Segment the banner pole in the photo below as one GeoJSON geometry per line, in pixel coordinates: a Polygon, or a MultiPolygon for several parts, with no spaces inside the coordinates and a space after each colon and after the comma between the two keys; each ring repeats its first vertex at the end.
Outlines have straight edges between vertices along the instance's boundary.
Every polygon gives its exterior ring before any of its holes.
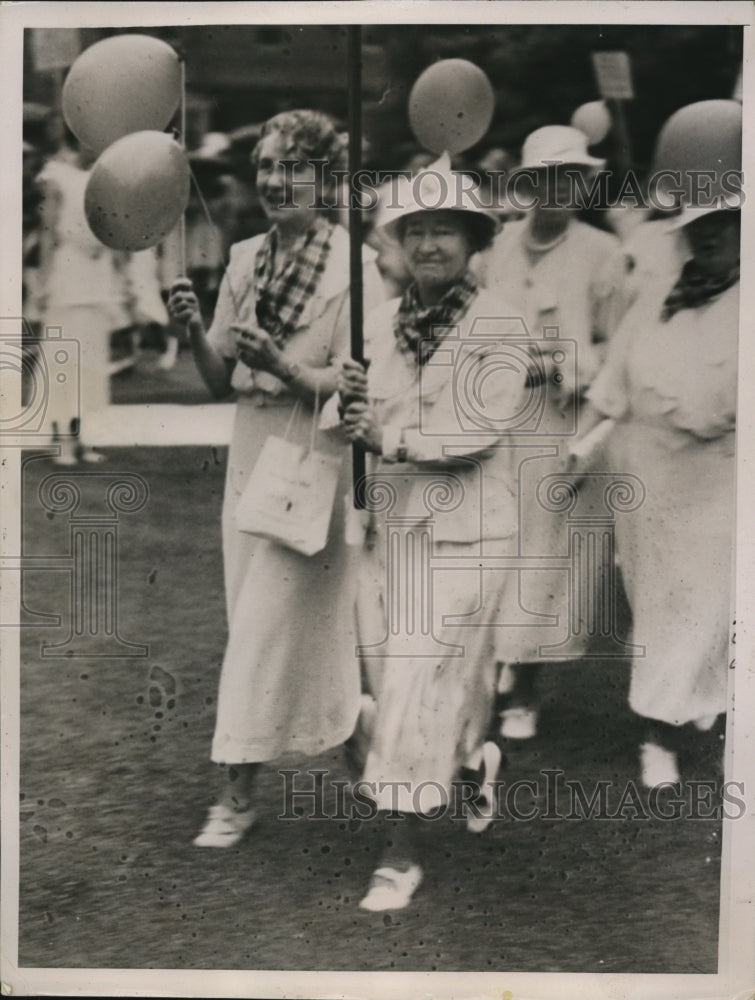
{"type": "MultiPolygon", "coordinates": [[[[355,25],[348,28],[348,92],[349,176],[348,207],[350,250],[350,339],[351,357],[364,365],[363,318],[362,218],[360,206],[353,202],[354,185],[351,181],[361,166],[362,138],[362,73],[361,26],[355,25]]],[[[355,444],[352,448],[353,492],[353,501],[355,509],[364,509],[364,479],[366,471],[365,452],[355,444]]]]}

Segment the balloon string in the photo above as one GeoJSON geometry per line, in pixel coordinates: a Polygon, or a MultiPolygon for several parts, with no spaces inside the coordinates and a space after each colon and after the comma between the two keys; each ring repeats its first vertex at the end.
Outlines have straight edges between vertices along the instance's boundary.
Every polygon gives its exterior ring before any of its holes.
{"type": "MultiPolygon", "coordinates": [[[[186,151],[186,64],[184,59],[180,57],[180,135],[182,148],[186,151]]],[[[186,227],[185,210],[181,215],[179,222],[179,240],[180,270],[182,274],[186,275],[186,227]]]]}
{"type": "Polygon", "coordinates": [[[242,319],[237,299],[233,289],[223,247],[218,228],[215,224],[203,195],[194,171],[189,167],[190,176],[210,230],[218,251],[224,276],[234,312],[237,320],[242,319]]]}

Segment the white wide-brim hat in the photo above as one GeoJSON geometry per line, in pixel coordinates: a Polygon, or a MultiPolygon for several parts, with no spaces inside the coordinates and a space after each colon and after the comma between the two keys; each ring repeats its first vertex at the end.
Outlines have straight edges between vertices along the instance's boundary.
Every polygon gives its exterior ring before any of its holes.
{"type": "Polygon", "coordinates": [[[401,176],[382,202],[378,215],[376,225],[385,229],[389,235],[395,237],[397,225],[401,219],[420,212],[437,211],[451,211],[469,213],[486,220],[490,227],[491,237],[500,224],[491,206],[484,206],[484,195],[468,175],[452,171],[449,153],[444,153],[440,158],[411,177],[401,176]]]}
{"type": "Polygon", "coordinates": [[[740,193],[725,192],[719,194],[713,198],[712,202],[704,205],[695,205],[683,199],[681,205],[681,212],[670,221],[667,231],[672,232],[682,228],[708,215],[719,212],[732,212],[740,209],[744,198],[740,193]]]}
{"type": "Polygon", "coordinates": [[[674,112],[661,128],[655,149],[653,167],[654,172],[677,172],[683,185],[679,215],[672,220],[668,228],[675,231],[713,212],[738,210],[744,202],[744,192],[724,186],[724,178],[737,174],[741,177],[742,155],[742,105],[734,100],[707,100],[687,105],[674,112]],[[707,177],[708,190],[701,190],[693,180],[696,175],[707,177]]]}
{"type": "Polygon", "coordinates": [[[537,129],[527,137],[523,145],[521,162],[514,172],[529,170],[540,170],[556,166],[577,166],[597,170],[603,170],[606,160],[591,156],[587,151],[588,138],[581,130],[571,126],[549,125],[537,129]]]}

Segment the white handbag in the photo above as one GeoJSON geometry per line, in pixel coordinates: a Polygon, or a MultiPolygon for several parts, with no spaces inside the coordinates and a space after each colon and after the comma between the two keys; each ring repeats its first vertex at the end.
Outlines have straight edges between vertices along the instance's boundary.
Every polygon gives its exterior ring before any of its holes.
{"type": "Polygon", "coordinates": [[[316,399],[308,448],[289,440],[291,429],[300,409],[300,403],[296,403],[283,438],[270,435],[266,440],[235,511],[235,521],[239,530],[268,539],[307,556],[313,555],[326,547],[342,458],[315,450],[319,407],[316,399]]]}

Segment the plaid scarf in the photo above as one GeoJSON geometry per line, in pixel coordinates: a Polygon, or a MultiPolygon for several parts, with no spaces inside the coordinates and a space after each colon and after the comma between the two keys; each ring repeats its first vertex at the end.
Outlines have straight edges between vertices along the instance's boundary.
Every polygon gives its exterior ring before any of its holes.
{"type": "Polygon", "coordinates": [[[314,294],[327,260],[331,247],[332,224],[314,226],[294,242],[283,270],[274,276],[273,269],[278,237],[275,225],[268,232],[256,255],[255,261],[254,280],[256,296],[256,318],[260,327],[268,332],[279,348],[296,329],[309,298],[314,294]]]}
{"type": "Polygon", "coordinates": [[[721,275],[710,276],[700,271],[696,261],[692,258],[685,265],[679,278],[663,304],[660,317],[663,322],[668,322],[679,310],[696,308],[714,299],[738,281],[740,276],[739,264],[721,275]]]}
{"type": "Polygon", "coordinates": [[[478,290],[478,286],[472,274],[468,272],[445,293],[439,302],[429,307],[424,307],[420,301],[417,283],[413,282],[404,292],[394,322],[394,332],[401,352],[412,355],[419,365],[425,364],[443,340],[448,328],[457,324],[465,313],[478,290]],[[424,341],[422,356],[418,354],[419,344],[424,341]]]}

